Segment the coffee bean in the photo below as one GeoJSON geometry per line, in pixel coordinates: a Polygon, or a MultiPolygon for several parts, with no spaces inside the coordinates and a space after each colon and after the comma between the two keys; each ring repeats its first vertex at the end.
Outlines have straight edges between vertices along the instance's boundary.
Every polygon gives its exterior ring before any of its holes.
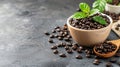
{"type": "Polygon", "coordinates": [[[64,42],[61,43],[63,48],[64,47],[66,46],[66,43],[64,42]]]}
{"type": "Polygon", "coordinates": [[[82,56],[80,55],[78,55],[77,54],[76,59],[82,59],[82,56]]]}
{"type": "Polygon", "coordinates": [[[65,58],[63,57],[67,57],[66,54],[62,53],[60,53],[59,56],[65,58]]]}
{"type": "Polygon", "coordinates": [[[72,47],[72,44],[70,43],[65,44],[70,47],[72,47]]]}
{"type": "Polygon", "coordinates": [[[72,48],[74,50],[78,49],[77,48],[77,46],[73,45],[72,48]]]}
{"type": "Polygon", "coordinates": [[[87,59],[88,58],[89,58],[93,57],[89,54],[86,54],[87,59]]]}
{"type": "Polygon", "coordinates": [[[107,62],[106,65],[106,67],[113,67],[113,66],[111,62],[107,62]]]}
{"type": "Polygon", "coordinates": [[[59,27],[58,29],[55,30],[58,32],[60,32],[61,31],[59,27]]]}
{"type": "Polygon", "coordinates": [[[59,36],[58,38],[59,40],[63,40],[63,38],[59,36]]]}
{"type": "Polygon", "coordinates": [[[51,46],[51,49],[57,49],[57,46],[51,46]]]}
{"type": "Polygon", "coordinates": [[[66,37],[63,39],[66,41],[70,41],[70,39],[66,37]]]}
{"type": "Polygon", "coordinates": [[[119,27],[115,27],[116,30],[119,30],[119,27]]]}
{"type": "Polygon", "coordinates": [[[82,49],[78,48],[77,51],[78,53],[82,53],[82,49]]]}
{"type": "Polygon", "coordinates": [[[57,26],[54,28],[57,29],[61,27],[57,26]]]}
{"type": "Polygon", "coordinates": [[[99,65],[100,63],[101,62],[97,59],[96,58],[93,62],[94,65],[99,65]]]}
{"type": "Polygon", "coordinates": [[[56,33],[56,31],[54,30],[52,30],[52,33],[56,33]]]}
{"type": "Polygon", "coordinates": [[[48,32],[43,33],[46,35],[50,35],[50,33],[48,32]]]}
{"type": "Polygon", "coordinates": [[[67,46],[63,47],[67,50],[69,49],[69,46],[67,46]]]}
{"type": "Polygon", "coordinates": [[[50,42],[48,43],[54,43],[52,39],[47,40],[50,42]]]}
{"type": "Polygon", "coordinates": [[[57,38],[58,36],[59,35],[55,34],[54,37],[57,38]]]}
{"type": "Polygon", "coordinates": [[[114,63],[118,60],[116,58],[110,58],[110,62],[114,63]]]}
{"type": "Polygon", "coordinates": [[[51,33],[50,38],[54,38],[54,35],[52,34],[51,33]]]}
{"type": "Polygon", "coordinates": [[[58,50],[53,50],[54,55],[55,54],[58,54],[59,53],[58,50]]]}
{"type": "Polygon", "coordinates": [[[74,52],[70,49],[66,50],[68,52],[66,53],[72,54],[74,52]]]}
{"type": "Polygon", "coordinates": [[[57,47],[62,47],[62,44],[57,44],[56,43],[57,47]]]}

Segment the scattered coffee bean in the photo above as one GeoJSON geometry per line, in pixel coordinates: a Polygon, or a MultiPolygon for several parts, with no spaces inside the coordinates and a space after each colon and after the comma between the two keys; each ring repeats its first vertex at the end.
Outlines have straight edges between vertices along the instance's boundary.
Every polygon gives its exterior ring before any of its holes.
{"type": "Polygon", "coordinates": [[[56,43],[57,47],[62,47],[62,44],[57,44],[56,43]]]}
{"type": "Polygon", "coordinates": [[[66,37],[63,39],[66,41],[70,41],[70,39],[66,37]]]}
{"type": "Polygon", "coordinates": [[[78,48],[77,51],[78,53],[82,53],[82,49],[80,48],[78,48]]]}
{"type": "Polygon", "coordinates": [[[48,32],[43,33],[46,35],[50,35],[50,33],[48,32]]]}
{"type": "Polygon", "coordinates": [[[50,38],[54,38],[54,37],[53,33],[51,36],[50,34],[50,38]]]}
{"type": "Polygon", "coordinates": [[[101,62],[97,59],[96,58],[93,62],[94,65],[99,65],[100,63],[101,62]]]}
{"type": "Polygon", "coordinates": [[[52,33],[56,33],[56,31],[54,30],[52,30],[52,33]]]}
{"type": "Polygon", "coordinates": [[[58,50],[53,50],[54,55],[55,54],[58,54],[59,53],[58,50]]]}
{"type": "Polygon", "coordinates": [[[52,39],[47,40],[50,42],[48,43],[54,43],[52,39]]]}
{"type": "Polygon", "coordinates": [[[51,49],[57,49],[57,46],[51,46],[51,49]]]}
{"type": "Polygon", "coordinates": [[[63,47],[67,50],[69,49],[69,46],[67,46],[63,47]]]}
{"type": "Polygon", "coordinates": [[[77,54],[76,59],[82,59],[82,56],[80,55],[78,55],[77,54]]]}
{"type": "Polygon", "coordinates": [[[58,28],[58,29],[55,30],[58,32],[62,31],[58,28]]]}
{"type": "Polygon", "coordinates": [[[115,27],[116,30],[119,30],[119,27],[115,27]]]}
{"type": "Polygon", "coordinates": [[[59,56],[65,58],[63,57],[67,57],[66,54],[62,53],[60,53],[59,56]]]}
{"type": "Polygon", "coordinates": [[[116,58],[110,58],[110,62],[114,63],[118,60],[116,58]]]}
{"type": "Polygon", "coordinates": [[[77,48],[77,46],[73,45],[72,48],[74,50],[78,49],[77,48]]]}
{"type": "Polygon", "coordinates": [[[57,26],[54,28],[57,29],[61,27],[57,26]]]}
{"type": "Polygon", "coordinates": [[[111,62],[107,62],[106,65],[106,67],[113,67],[113,66],[111,62]]]}
{"type": "Polygon", "coordinates": [[[74,52],[70,49],[66,50],[68,52],[66,53],[72,54],[74,52]]]}
{"type": "Polygon", "coordinates": [[[89,58],[93,57],[89,54],[86,54],[87,59],[88,58],[89,58]]]}
{"type": "Polygon", "coordinates": [[[59,36],[58,38],[59,40],[63,40],[63,38],[59,36]]]}

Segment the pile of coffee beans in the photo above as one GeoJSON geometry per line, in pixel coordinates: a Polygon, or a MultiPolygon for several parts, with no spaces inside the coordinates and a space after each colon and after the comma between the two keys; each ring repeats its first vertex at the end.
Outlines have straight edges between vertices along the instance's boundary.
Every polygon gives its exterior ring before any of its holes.
{"type": "MultiPolygon", "coordinates": [[[[81,60],[85,58],[89,58],[94,59],[93,63],[92,64],[96,65],[100,65],[102,58],[101,58],[96,55],[95,54],[93,50],[93,48],[91,48],[83,47],[78,44],[74,42],[71,36],[66,24],[63,25],[65,26],[59,27],[61,26],[57,26],[50,32],[45,32],[43,33],[47,36],[49,36],[48,42],[53,45],[50,47],[53,52],[53,54],[57,55],[62,58],[65,58],[69,56],[67,55],[72,55],[76,54],[74,58],[79,59],[77,60],[81,60]],[[85,53],[85,57],[83,56],[85,53]],[[63,50],[63,52],[60,51],[63,50]],[[58,40],[57,42],[55,41],[58,40]]],[[[119,65],[120,67],[120,61],[119,61],[114,58],[109,58],[110,60],[109,59],[107,63],[106,61],[106,67],[111,67],[114,65],[112,65],[113,63],[119,65]]],[[[120,51],[119,49],[115,56],[116,58],[120,57],[120,51]]]]}
{"type": "Polygon", "coordinates": [[[71,18],[69,22],[70,22],[70,26],[71,25],[74,27],[81,29],[87,30],[91,30],[103,28],[109,25],[110,23],[110,21],[107,17],[100,14],[96,14],[93,16],[91,16],[87,18],[77,19],[75,19],[71,18]],[[107,24],[106,25],[102,25],[97,22],[95,22],[92,18],[95,16],[100,16],[104,18],[106,20],[107,24]]]}
{"type": "Polygon", "coordinates": [[[102,43],[98,45],[94,46],[97,47],[95,49],[98,53],[105,54],[116,50],[117,46],[107,42],[103,42],[105,43],[102,43]]]}
{"type": "Polygon", "coordinates": [[[113,20],[113,22],[118,22],[116,21],[120,20],[120,14],[112,13],[108,11],[106,11],[102,12],[110,16],[113,20]]]}

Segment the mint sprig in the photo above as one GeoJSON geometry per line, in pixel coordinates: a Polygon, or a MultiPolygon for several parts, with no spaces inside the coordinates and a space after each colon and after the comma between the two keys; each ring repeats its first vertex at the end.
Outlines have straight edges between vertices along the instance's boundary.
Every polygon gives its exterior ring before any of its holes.
{"type": "Polygon", "coordinates": [[[99,16],[95,16],[94,15],[93,20],[103,25],[106,25],[107,23],[103,17],[99,16]]]}
{"type": "MultiPolygon", "coordinates": [[[[106,0],[97,0],[93,3],[92,8],[91,10],[90,6],[86,3],[80,3],[79,5],[79,9],[82,11],[74,13],[72,16],[72,18],[76,19],[80,19],[85,18],[91,16],[94,16],[92,15],[96,14],[100,12],[103,12],[105,8],[106,2],[106,0]]],[[[93,17],[93,20],[103,25],[107,23],[106,22],[103,18],[99,16],[97,16],[93,17]]],[[[109,0],[109,1],[110,1],[111,0],[109,0]]]]}

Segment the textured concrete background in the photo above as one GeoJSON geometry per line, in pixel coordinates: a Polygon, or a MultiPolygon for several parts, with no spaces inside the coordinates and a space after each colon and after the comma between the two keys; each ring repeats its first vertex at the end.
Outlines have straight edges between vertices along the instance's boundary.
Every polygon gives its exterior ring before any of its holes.
{"type": "MultiPolygon", "coordinates": [[[[71,55],[64,59],[60,58],[57,56],[52,54],[51,50],[48,48],[52,45],[47,42],[48,38],[43,33],[43,31],[49,30],[53,29],[56,25],[61,25],[61,27],[66,21],[67,17],[68,17],[76,11],[74,10],[78,7],[78,3],[81,2],[85,1],[89,3],[89,4],[92,3],[93,0],[0,0],[0,67],[94,67],[96,66],[92,64],[93,59],[88,59],[86,58],[82,60],[78,60],[74,59],[74,55],[71,55]]],[[[108,39],[116,39],[118,38],[112,31],[108,39]]],[[[95,67],[104,67],[105,64],[104,63],[95,67]]],[[[115,67],[119,67],[117,66],[115,65],[115,67]]]]}

